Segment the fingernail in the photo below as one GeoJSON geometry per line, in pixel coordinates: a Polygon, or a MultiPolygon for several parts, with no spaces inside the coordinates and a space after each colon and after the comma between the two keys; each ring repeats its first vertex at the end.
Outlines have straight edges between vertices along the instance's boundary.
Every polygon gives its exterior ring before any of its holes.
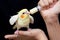
{"type": "Polygon", "coordinates": [[[20,32],[18,30],[14,32],[14,34],[18,34],[20,32]]]}
{"type": "Polygon", "coordinates": [[[7,39],[9,37],[5,36],[3,37],[7,39]]]}

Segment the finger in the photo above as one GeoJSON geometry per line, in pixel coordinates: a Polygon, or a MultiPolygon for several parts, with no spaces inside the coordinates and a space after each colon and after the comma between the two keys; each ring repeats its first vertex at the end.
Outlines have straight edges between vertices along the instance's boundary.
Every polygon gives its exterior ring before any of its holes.
{"type": "Polygon", "coordinates": [[[53,3],[49,5],[51,9],[55,4],[56,4],[57,0],[53,0],[53,3]]]}
{"type": "Polygon", "coordinates": [[[60,11],[60,1],[57,1],[57,2],[54,6],[52,11],[54,11],[54,13],[58,14],[60,11]]]}
{"type": "Polygon", "coordinates": [[[48,6],[51,8],[57,3],[55,2],[51,4],[48,6]]]}
{"type": "Polygon", "coordinates": [[[49,3],[53,3],[53,0],[48,0],[49,3]]]}
{"type": "Polygon", "coordinates": [[[48,0],[41,0],[46,4],[44,5],[49,5],[49,4],[48,0]]]}
{"type": "Polygon", "coordinates": [[[53,2],[57,2],[59,0],[53,0],[53,2]]]}
{"type": "Polygon", "coordinates": [[[20,33],[18,35],[30,36],[30,32],[28,31],[18,31],[20,32],[15,32],[15,34],[20,33]]]}
{"type": "Polygon", "coordinates": [[[14,34],[10,35],[5,35],[4,38],[8,39],[12,39],[17,38],[17,35],[12,35],[14,34]]]}
{"type": "Polygon", "coordinates": [[[31,31],[33,29],[29,28],[28,27],[28,31],[31,31]]]}
{"type": "Polygon", "coordinates": [[[38,6],[39,4],[42,8],[43,7],[45,6],[45,2],[44,4],[43,0],[41,0],[38,2],[38,6]]]}
{"type": "MultiPolygon", "coordinates": [[[[14,33],[18,35],[19,33],[19,31],[17,29],[14,33]]],[[[30,28],[29,27],[27,31],[31,31],[33,29],[30,28]]],[[[27,32],[25,31],[24,31],[22,32],[27,32]]]]}

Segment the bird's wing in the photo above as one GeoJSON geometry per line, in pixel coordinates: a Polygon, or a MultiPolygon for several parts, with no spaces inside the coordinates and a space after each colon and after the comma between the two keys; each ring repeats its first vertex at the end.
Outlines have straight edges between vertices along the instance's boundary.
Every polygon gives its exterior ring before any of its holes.
{"type": "Polygon", "coordinates": [[[14,15],[13,17],[12,15],[9,21],[10,24],[12,25],[17,21],[18,17],[18,15],[14,15]]]}
{"type": "Polygon", "coordinates": [[[34,18],[30,15],[29,14],[30,20],[30,21],[33,25],[34,21],[34,18]]]}

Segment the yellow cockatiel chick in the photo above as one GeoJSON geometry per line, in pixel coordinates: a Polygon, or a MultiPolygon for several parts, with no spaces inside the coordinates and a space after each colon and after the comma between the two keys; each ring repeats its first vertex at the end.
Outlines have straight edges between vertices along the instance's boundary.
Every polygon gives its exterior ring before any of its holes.
{"type": "Polygon", "coordinates": [[[34,23],[34,19],[33,18],[30,14],[27,9],[21,9],[23,10],[19,11],[17,15],[13,15],[10,19],[9,21],[12,26],[15,22],[14,28],[13,26],[13,29],[17,28],[18,30],[22,27],[26,27],[29,28],[29,25],[30,23],[34,23]]]}

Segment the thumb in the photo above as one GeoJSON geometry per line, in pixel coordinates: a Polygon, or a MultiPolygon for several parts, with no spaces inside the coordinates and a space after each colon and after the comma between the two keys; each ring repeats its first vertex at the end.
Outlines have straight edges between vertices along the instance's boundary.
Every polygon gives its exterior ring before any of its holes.
{"type": "Polygon", "coordinates": [[[19,32],[15,31],[15,34],[26,36],[30,36],[30,30],[29,32],[30,28],[28,31],[17,31],[19,32]]]}

